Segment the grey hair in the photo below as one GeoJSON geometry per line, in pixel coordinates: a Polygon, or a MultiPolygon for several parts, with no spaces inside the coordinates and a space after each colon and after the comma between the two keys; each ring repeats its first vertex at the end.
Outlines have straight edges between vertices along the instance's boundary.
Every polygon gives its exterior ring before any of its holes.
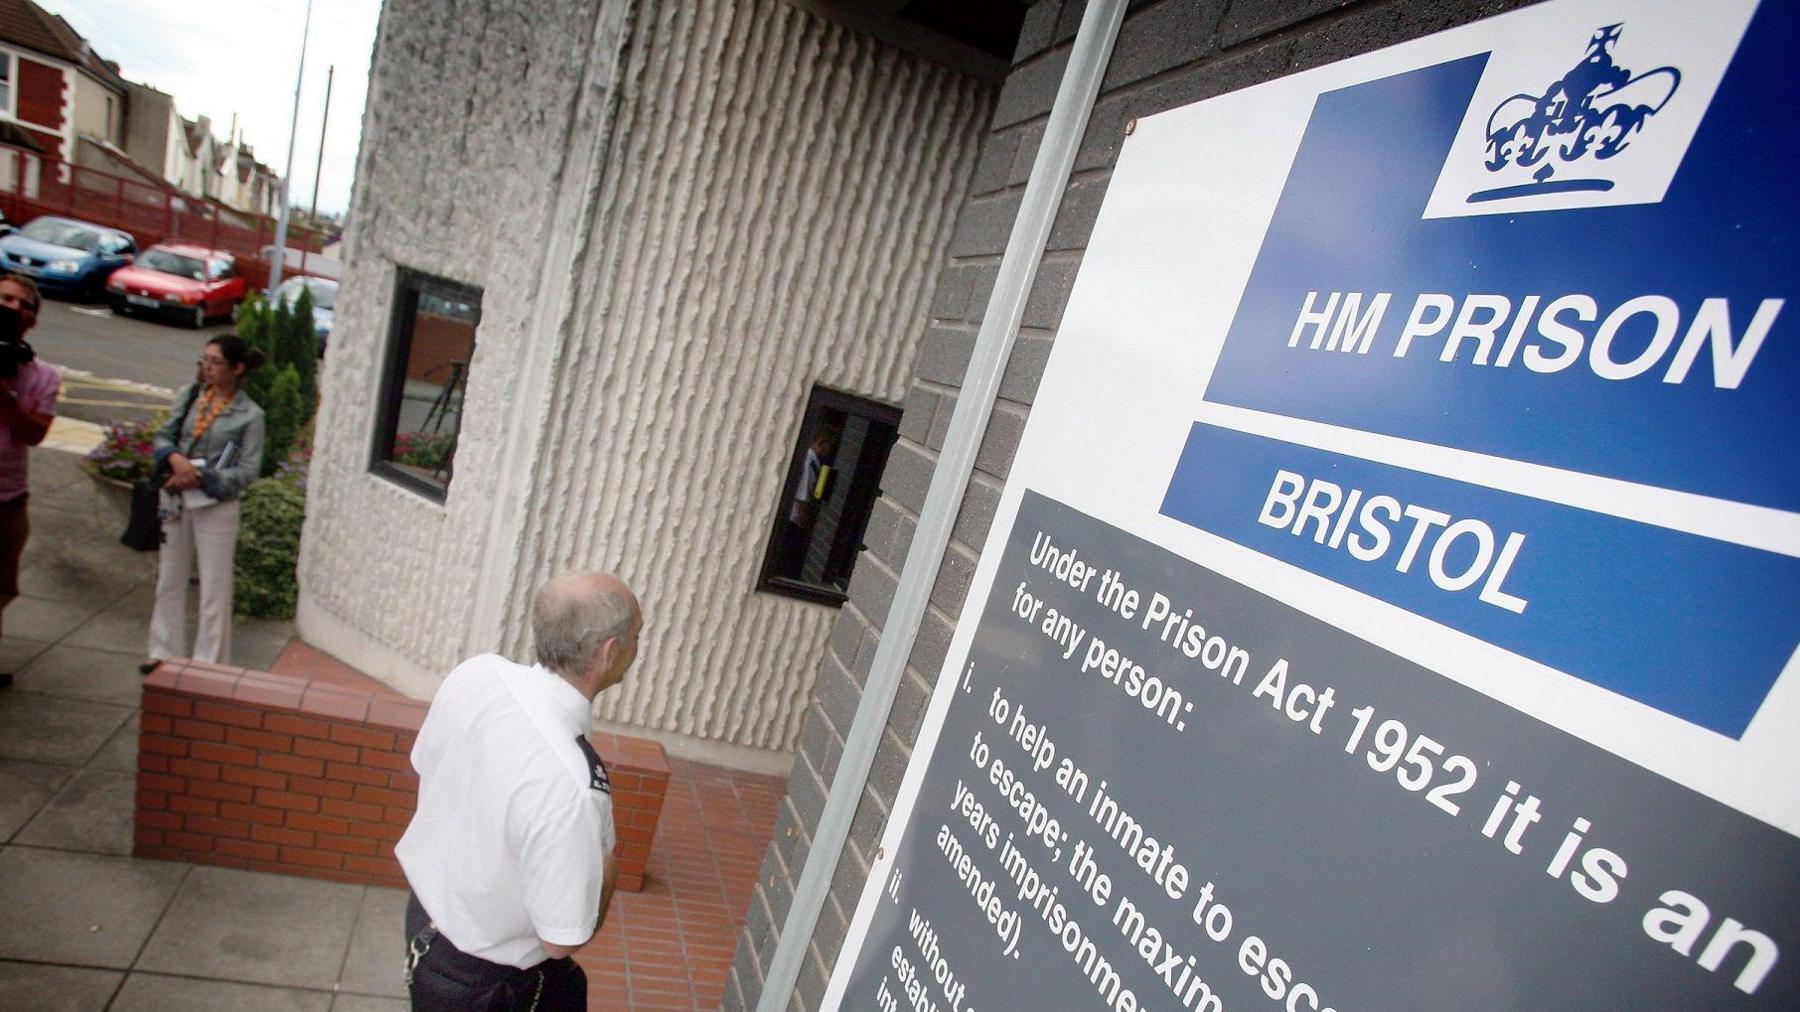
{"type": "Polygon", "coordinates": [[[609,639],[626,635],[630,630],[632,610],[629,590],[615,578],[603,573],[575,572],[558,575],[540,589],[533,606],[533,630],[537,662],[553,671],[573,675],[583,670],[597,649],[609,639]]]}

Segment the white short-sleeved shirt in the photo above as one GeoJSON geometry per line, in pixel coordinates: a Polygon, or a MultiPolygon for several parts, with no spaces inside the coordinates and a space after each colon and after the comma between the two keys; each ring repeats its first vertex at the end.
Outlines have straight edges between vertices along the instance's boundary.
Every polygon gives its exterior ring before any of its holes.
{"type": "Polygon", "coordinates": [[[614,845],[614,824],[607,773],[584,736],[591,725],[589,700],[562,678],[541,666],[523,666],[491,654],[470,658],[450,673],[434,698],[410,757],[420,777],[418,809],[395,851],[409,884],[442,935],[460,950],[497,963],[527,967],[547,958],[539,939],[560,945],[581,945],[595,930],[604,868],[614,845]]]}

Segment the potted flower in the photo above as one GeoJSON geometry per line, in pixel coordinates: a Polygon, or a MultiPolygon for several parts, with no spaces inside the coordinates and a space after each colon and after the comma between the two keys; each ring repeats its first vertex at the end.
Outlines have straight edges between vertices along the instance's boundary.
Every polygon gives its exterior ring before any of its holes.
{"type": "Polygon", "coordinates": [[[150,477],[154,469],[153,436],[159,423],[153,419],[119,420],[106,424],[101,442],[84,458],[83,468],[96,483],[97,495],[105,512],[112,514],[122,526],[129,518],[132,487],[137,480],[150,477]]]}

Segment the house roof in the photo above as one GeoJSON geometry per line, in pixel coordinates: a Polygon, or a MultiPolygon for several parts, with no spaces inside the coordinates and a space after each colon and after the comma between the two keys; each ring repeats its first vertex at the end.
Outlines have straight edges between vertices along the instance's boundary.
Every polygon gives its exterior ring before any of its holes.
{"type": "Polygon", "coordinates": [[[115,175],[129,174],[138,177],[140,181],[164,191],[172,191],[170,184],[159,175],[131,158],[126,152],[103,140],[84,134],[78,134],[76,145],[109,164],[108,171],[115,175]]]}
{"type": "Polygon", "coordinates": [[[76,65],[107,86],[122,93],[126,88],[115,64],[101,58],[87,41],[59,16],[50,14],[29,0],[0,0],[0,40],[76,65]]]}

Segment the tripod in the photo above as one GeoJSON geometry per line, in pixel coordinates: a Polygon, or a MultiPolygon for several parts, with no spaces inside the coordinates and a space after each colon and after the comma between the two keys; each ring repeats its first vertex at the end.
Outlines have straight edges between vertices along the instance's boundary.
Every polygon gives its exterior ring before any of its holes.
{"type": "Polygon", "coordinates": [[[460,417],[460,393],[466,378],[467,361],[451,360],[443,366],[435,367],[426,373],[427,377],[441,368],[448,368],[449,374],[448,379],[429,409],[419,431],[439,432],[447,420],[453,402],[457,404],[460,417]]]}

